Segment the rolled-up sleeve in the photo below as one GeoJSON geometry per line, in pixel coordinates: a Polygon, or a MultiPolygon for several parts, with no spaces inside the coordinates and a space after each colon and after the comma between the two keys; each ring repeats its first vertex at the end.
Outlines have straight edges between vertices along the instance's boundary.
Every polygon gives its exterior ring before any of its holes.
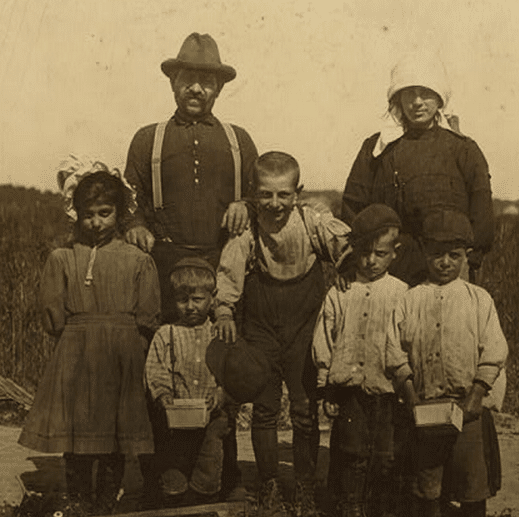
{"type": "Polygon", "coordinates": [[[151,395],[154,400],[158,399],[162,394],[173,393],[173,387],[171,363],[169,345],[163,338],[161,330],[155,334],[153,339],[147,356],[145,368],[145,376],[146,384],[149,389],[151,395]]]}
{"type": "Polygon", "coordinates": [[[480,311],[479,318],[480,333],[479,350],[479,358],[475,378],[475,380],[480,380],[492,387],[505,363],[508,353],[508,347],[507,342],[500,325],[494,302],[490,297],[485,296],[486,300],[479,305],[485,309],[480,311]]]}
{"type": "Polygon", "coordinates": [[[328,210],[321,211],[315,210],[309,207],[304,207],[305,223],[308,229],[309,235],[315,250],[324,258],[331,261],[338,268],[347,256],[351,254],[352,249],[350,243],[351,228],[346,224],[340,220],[334,217],[332,213],[328,210]]]}
{"type": "Polygon", "coordinates": [[[160,318],[160,290],[157,270],[154,262],[150,255],[145,255],[140,268],[138,279],[138,296],[136,312],[135,316],[138,327],[146,329],[153,333],[158,329],[160,318]]]}
{"type": "Polygon", "coordinates": [[[386,343],[386,373],[388,377],[393,378],[397,388],[401,386],[413,373],[409,363],[409,359],[408,354],[402,349],[400,328],[405,318],[405,306],[402,301],[393,312],[391,323],[388,329],[388,333],[386,343]]]}
{"type": "Polygon", "coordinates": [[[318,373],[317,384],[319,388],[326,386],[331,365],[332,354],[337,336],[337,324],[340,319],[338,312],[339,308],[337,301],[337,291],[333,286],[327,295],[319,313],[316,325],[314,332],[312,348],[312,357],[318,373]]]}
{"type": "Polygon", "coordinates": [[[254,239],[249,228],[242,235],[231,237],[223,248],[217,272],[217,291],[215,315],[217,318],[224,315],[233,315],[236,304],[242,295],[247,267],[250,260],[253,248],[254,239]]]}

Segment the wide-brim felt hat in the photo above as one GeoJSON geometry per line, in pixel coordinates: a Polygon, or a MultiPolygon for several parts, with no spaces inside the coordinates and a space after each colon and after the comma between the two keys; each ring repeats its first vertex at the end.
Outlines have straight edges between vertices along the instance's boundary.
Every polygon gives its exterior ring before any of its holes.
{"type": "Polygon", "coordinates": [[[222,386],[235,402],[240,403],[254,402],[262,393],[267,385],[270,370],[270,366],[266,355],[259,349],[249,344],[242,338],[238,338],[235,343],[228,344],[216,337],[209,345],[206,351],[206,363],[209,369],[216,379],[218,384],[222,386]]]}
{"type": "Polygon", "coordinates": [[[236,77],[236,70],[232,67],[221,62],[219,51],[215,40],[208,34],[191,33],[186,39],[182,45],[176,58],[171,58],[164,61],[161,65],[161,69],[166,76],[170,77],[180,69],[184,68],[208,71],[216,73],[224,82],[228,82],[232,80],[236,77]]]}

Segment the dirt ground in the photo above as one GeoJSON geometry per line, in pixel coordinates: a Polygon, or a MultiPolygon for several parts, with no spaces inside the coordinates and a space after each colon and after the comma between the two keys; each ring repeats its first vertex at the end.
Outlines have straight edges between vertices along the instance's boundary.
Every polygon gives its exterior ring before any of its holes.
{"type": "MultiPolygon", "coordinates": [[[[0,477],[0,501],[8,504],[0,509],[0,516],[13,514],[5,510],[11,506],[18,506],[25,492],[30,491],[42,493],[56,492],[64,489],[64,480],[63,463],[61,456],[36,453],[18,445],[17,440],[20,430],[19,426],[0,425],[0,459],[2,467],[0,477]]],[[[507,415],[499,415],[497,419],[503,471],[503,486],[497,496],[488,502],[488,515],[504,517],[512,516],[519,517],[519,420],[507,415]]],[[[240,431],[238,435],[239,459],[245,486],[251,495],[256,491],[258,482],[249,431],[240,431]]],[[[135,512],[142,481],[136,459],[128,459],[124,483],[125,493],[118,509],[118,513],[135,512]]],[[[279,435],[280,459],[280,476],[289,494],[293,486],[291,442],[291,431],[281,431],[279,435]]],[[[318,485],[324,488],[329,454],[329,431],[323,429],[319,454],[318,475],[318,485]]],[[[323,488],[318,496],[323,506],[327,506],[323,488]]]]}

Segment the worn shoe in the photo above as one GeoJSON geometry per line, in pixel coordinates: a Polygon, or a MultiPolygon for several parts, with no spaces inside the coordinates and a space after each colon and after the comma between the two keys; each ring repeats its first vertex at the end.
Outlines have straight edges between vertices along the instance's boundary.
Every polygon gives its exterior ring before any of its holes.
{"type": "Polygon", "coordinates": [[[296,517],[319,517],[319,512],[316,507],[315,500],[314,488],[313,484],[297,482],[296,487],[294,501],[294,509],[296,517]]]}
{"type": "Polygon", "coordinates": [[[340,502],[337,508],[337,515],[340,517],[367,517],[364,509],[364,505],[360,503],[354,503],[340,502]]]}
{"type": "Polygon", "coordinates": [[[284,504],[282,495],[276,479],[272,479],[262,484],[259,494],[257,517],[288,517],[288,513],[284,504]]]}

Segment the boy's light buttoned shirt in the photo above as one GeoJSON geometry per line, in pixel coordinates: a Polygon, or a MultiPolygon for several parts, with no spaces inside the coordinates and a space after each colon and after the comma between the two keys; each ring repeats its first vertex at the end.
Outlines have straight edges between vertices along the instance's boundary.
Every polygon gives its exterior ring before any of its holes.
{"type": "Polygon", "coordinates": [[[320,312],[313,339],[313,356],[318,372],[318,386],[323,387],[327,384],[346,386],[360,386],[367,394],[380,394],[393,392],[392,381],[386,377],[385,358],[385,351],[387,335],[394,309],[408,288],[407,284],[387,273],[375,281],[363,281],[359,278],[351,284],[350,288],[344,292],[331,287],[320,312]]]}
{"type": "MultiPolygon", "coordinates": [[[[492,387],[507,359],[508,348],[492,298],[483,288],[458,279],[442,286],[427,282],[408,291],[396,311],[388,341],[387,351],[387,367],[393,372],[398,383],[402,383],[412,372],[416,391],[419,397],[426,400],[442,397],[464,397],[474,380],[480,380],[492,387]]],[[[500,406],[491,390],[483,404],[488,407],[500,406]]]]}

